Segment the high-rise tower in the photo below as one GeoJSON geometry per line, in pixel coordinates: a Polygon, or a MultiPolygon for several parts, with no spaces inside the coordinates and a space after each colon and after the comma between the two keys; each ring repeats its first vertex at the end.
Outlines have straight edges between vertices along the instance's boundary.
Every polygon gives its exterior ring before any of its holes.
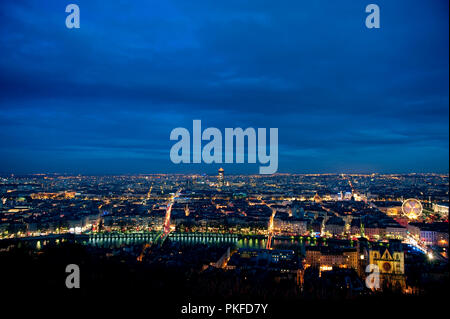
{"type": "Polygon", "coordinates": [[[221,167],[218,171],[218,184],[220,187],[224,185],[224,169],[222,168],[221,167]]]}

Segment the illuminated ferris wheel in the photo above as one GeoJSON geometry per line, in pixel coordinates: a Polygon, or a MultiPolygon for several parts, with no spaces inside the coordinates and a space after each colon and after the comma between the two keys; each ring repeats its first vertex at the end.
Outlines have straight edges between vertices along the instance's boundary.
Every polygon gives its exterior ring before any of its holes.
{"type": "Polygon", "coordinates": [[[407,199],[407,200],[403,202],[402,207],[403,214],[409,218],[410,219],[416,219],[422,215],[423,208],[422,205],[419,200],[415,199],[407,199]]]}

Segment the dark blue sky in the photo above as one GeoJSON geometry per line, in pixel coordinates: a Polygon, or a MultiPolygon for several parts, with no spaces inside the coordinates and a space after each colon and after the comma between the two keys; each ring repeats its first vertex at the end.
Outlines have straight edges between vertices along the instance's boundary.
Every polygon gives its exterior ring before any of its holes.
{"type": "MultiPolygon", "coordinates": [[[[191,128],[193,119],[201,119],[204,127],[279,127],[279,172],[448,172],[449,146],[449,83],[448,0],[367,1],[262,1],[229,0],[225,1],[116,1],[72,0],[35,1],[2,0],[0,6],[0,173],[60,172],[81,173],[214,172],[218,166],[199,164],[180,166],[170,163],[170,130],[179,126],[191,128]],[[364,24],[366,4],[377,3],[381,10],[381,29],[367,29],[364,24]],[[81,11],[81,29],[65,28],[65,5],[77,3],[81,11]]],[[[224,167],[227,173],[257,173],[259,165],[235,164],[224,167]]]]}

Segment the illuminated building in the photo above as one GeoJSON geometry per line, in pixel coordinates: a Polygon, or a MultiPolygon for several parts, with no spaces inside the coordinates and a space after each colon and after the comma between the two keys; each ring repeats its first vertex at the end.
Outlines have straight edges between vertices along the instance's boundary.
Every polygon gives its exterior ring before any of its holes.
{"type": "Polygon", "coordinates": [[[406,286],[405,279],[405,258],[401,242],[398,240],[390,240],[388,246],[378,246],[369,248],[366,241],[360,241],[359,246],[360,255],[361,259],[360,268],[362,274],[369,263],[377,266],[380,274],[380,287],[387,287],[387,286],[404,290],[406,286]]]}
{"type": "Polygon", "coordinates": [[[314,199],[314,202],[318,203],[322,202],[322,200],[320,196],[316,193],[313,199],[314,199]]]}
{"type": "Polygon", "coordinates": [[[218,171],[218,183],[219,187],[222,187],[224,184],[224,169],[222,168],[221,167],[218,171]]]}
{"type": "Polygon", "coordinates": [[[391,226],[387,226],[385,230],[385,236],[386,238],[399,239],[403,240],[404,239],[407,237],[407,229],[404,227],[400,225],[389,225],[391,226]]]}
{"type": "Polygon", "coordinates": [[[274,232],[278,234],[293,235],[303,235],[307,233],[307,221],[302,219],[281,215],[277,214],[273,220],[273,228],[274,232]]]}
{"type": "Polygon", "coordinates": [[[423,223],[410,223],[408,226],[408,230],[416,239],[420,239],[425,245],[432,246],[448,247],[449,239],[448,227],[448,223],[433,223],[429,224],[423,223]]]}
{"type": "Polygon", "coordinates": [[[325,224],[325,233],[326,233],[332,236],[339,236],[343,235],[345,228],[345,222],[342,218],[335,216],[333,216],[327,220],[325,224]]]}
{"type": "Polygon", "coordinates": [[[441,204],[433,203],[433,211],[438,214],[442,216],[443,217],[447,217],[448,219],[449,212],[449,208],[448,203],[446,204],[441,204]]]}
{"type": "Polygon", "coordinates": [[[341,248],[319,247],[308,247],[306,250],[306,264],[310,267],[318,268],[322,271],[332,270],[333,267],[344,268],[352,268],[356,270],[358,269],[358,254],[356,248],[341,248]]]}

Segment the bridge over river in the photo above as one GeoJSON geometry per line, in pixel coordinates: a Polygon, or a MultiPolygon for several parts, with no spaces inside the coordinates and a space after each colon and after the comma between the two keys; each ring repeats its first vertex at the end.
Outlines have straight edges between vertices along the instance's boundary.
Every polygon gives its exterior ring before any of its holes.
{"type": "MultiPolygon", "coordinates": [[[[71,241],[98,247],[119,247],[123,245],[148,244],[162,244],[161,240],[164,232],[111,232],[76,234],[53,234],[45,236],[25,237],[6,240],[15,242],[20,241],[24,241],[33,243],[41,247],[49,243],[58,243],[67,241],[71,241]]],[[[246,248],[263,249],[267,247],[267,236],[261,235],[247,235],[223,233],[184,233],[172,231],[164,236],[171,241],[182,244],[199,244],[216,245],[225,244],[239,248],[246,248]]],[[[272,243],[272,248],[279,248],[308,246],[327,245],[327,241],[308,237],[277,236],[273,236],[272,243]]]]}

